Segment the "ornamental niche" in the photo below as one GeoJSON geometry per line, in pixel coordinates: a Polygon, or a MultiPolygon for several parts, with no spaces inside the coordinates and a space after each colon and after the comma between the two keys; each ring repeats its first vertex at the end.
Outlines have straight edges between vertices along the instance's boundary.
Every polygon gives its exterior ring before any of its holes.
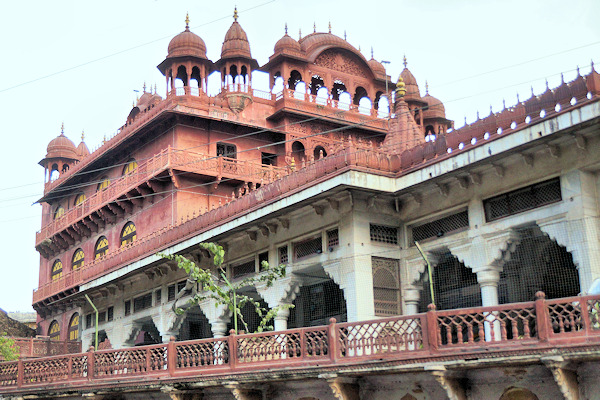
{"type": "Polygon", "coordinates": [[[315,61],[315,64],[329,69],[357,76],[368,76],[369,72],[362,66],[357,63],[353,58],[346,54],[339,52],[339,49],[329,49],[320,54],[315,61]]]}

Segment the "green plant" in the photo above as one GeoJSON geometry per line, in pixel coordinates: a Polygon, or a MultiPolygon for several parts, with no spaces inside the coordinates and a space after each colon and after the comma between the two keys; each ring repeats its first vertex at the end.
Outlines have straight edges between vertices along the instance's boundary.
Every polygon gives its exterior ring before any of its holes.
{"type": "Polygon", "coordinates": [[[294,305],[283,305],[269,309],[264,307],[257,301],[246,295],[240,293],[240,289],[260,283],[264,284],[268,287],[272,286],[275,280],[286,275],[285,265],[270,267],[266,261],[262,261],[260,273],[245,278],[233,283],[227,278],[223,265],[225,256],[225,252],[222,246],[214,243],[202,243],[198,245],[210,254],[213,259],[213,263],[217,268],[217,274],[213,275],[210,269],[202,269],[194,262],[183,256],[158,253],[161,258],[175,261],[180,269],[184,270],[188,275],[186,286],[177,296],[178,300],[186,291],[192,290],[192,296],[184,307],[177,307],[177,301],[173,303],[173,310],[181,316],[187,309],[198,304],[207,298],[215,301],[215,306],[225,305],[234,316],[234,329],[237,333],[239,320],[247,332],[248,326],[240,310],[247,304],[252,304],[260,319],[257,332],[272,330],[273,326],[269,324],[282,308],[292,308],[294,305]]]}
{"type": "Polygon", "coordinates": [[[4,334],[0,338],[0,355],[2,359],[6,361],[10,361],[18,359],[19,355],[19,347],[15,345],[14,340],[8,337],[6,337],[6,333],[2,333],[4,334]]]}

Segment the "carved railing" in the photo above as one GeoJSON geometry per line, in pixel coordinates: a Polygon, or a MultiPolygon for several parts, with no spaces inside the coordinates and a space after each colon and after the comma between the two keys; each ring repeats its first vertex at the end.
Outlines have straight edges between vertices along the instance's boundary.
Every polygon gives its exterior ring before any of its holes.
{"type": "Polygon", "coordinates": [[[82,353],[0,363],[0,393],[8,393],[28,389],[46,390],[50,387],[91,387],[127,377],[129,383],[145,384],[157,379],[177,379],[194,376],[207,376],[228,378],[237,372],[285,369],[310,365],[323,367],[391,360],[410,362],[411,359],[459,359],[476,356],[479,351],[487,358],[494,357],[504,358],[521,352],[525,343],[529,352],[561,351],[600,345],[600,326],[598,322],[600,295],[547,300],[540,291],[535,301],[488,307],[439,311],[432,306],[427,313],[350,323],[336,323],[333,318],[328,326],[293,329],[283,331],[237,335],[232,330],[228,337],[176,342],[173,337],[169,343],[114,350],[90,351],[82,353]]]}
{"type": "MultiPolygon", "coordinates": [[[[48,337],[25,338],[19,337],[13,337],[14,346],[18,349],[18,352],[21,358],[32,358],[74,353],[80,353],[82,350],[80,341],[60,341],[52,340],[48,337]]],[[[0,362],[2,359],[0,354],[0,356],[0,362]]]]}

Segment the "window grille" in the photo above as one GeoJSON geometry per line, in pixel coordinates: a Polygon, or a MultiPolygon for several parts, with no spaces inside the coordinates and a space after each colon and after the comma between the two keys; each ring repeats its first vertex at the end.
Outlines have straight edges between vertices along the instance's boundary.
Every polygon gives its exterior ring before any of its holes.
{"type": "Polygon", "coordinates": [[[302,286],[296,298],[293,303],[295,307],[290,310],[290,315],[288,321],[288,328],[294,328],[324,325],[328,324],[329,319],[333,317],[339,322],[343,322],[347,321],[346,303],[343,292],[333,280],[324,278],[322,282],[306,286],[302,286]]]}
{"type": "Polygon", "coordinates": [[[85,318],[86,324],[86,329],[87,329],[93,326],[92,318],[92,314],[87,314],[85,318]]]}
{"type": "Polygon", "coordinates": [[[78,313],[74,313],[69,324],[69,340],[71,341],[75,341],[79,339],[79,315],[78,313]]]}
{"type": "Polygon", "coordinates": [[[497,196],[488,199],[483,201],[485,211],[486,221],[490,222],[500,218],[512,215],[549,204],[561,201],[562,197],[559,177],[551,180],[546,181],[497,196]]]}
{"type": "Polygon", "coordinates": [[[466,210],[461,212],[448,216],[417,226],[412,227],[412,233],[413,243],[416,241],[420,241],[431,238],[444,236],[446,234],[456,232],[465,229],[469,227],[468,211],[466,210]]]}
{"type": "Polygon", "coordinates": [[[85,257],[84,251],[80,248],[74,252],[74,254],[72,260],[72,270],[76,270],[80,268],[84,265],[85,257]]]}
{"type": "Polygon", "coordinates": [[[155,291],[155,305],[160,305],[161,301],[162,293],[163,292],[159,289],[155,291]]]}
{"type": "Polygon", "coordinates": [[[52,280],[56,280],[62,277],[63,273],[63,265],[61,261],[62,260],[56,260],[53,264],[51,274],[51,278],[52,280]]]}
{"type": "MultiPolygon", "coordinates": [[[[178,293],[185,288],[186,284],[186,280],[184,280],[177,283],[177,293],[178,293]]],[[[189,290],[188,292],[185,293],[189,293],[189,290]]]]}
{"type": "Polygon", "coordinates": [[[279,260],[280,264],[287,264],[288,262],[288,246],[283,246],[279,248],[279,260]]]}
{"type": "Polygon", "coordinates": [[[399,264],[398,260],[378,257],[372,257],[373,289],[374,292],[375,316],[391,316],[401,314],[401,295],[399,273],[399,264]]]}
{"type": "Polygon", "coordinates": [[[107,321],[113,321],[114,315],[114,307],[112,306],[107,308],[107,321]]]}
{"type": "Polygon", "coordinates": [[[56,340],[56,341],[60,340],[60,327],[59,323],[55,320],[50,324],[48,335],[50,338],[50,340],[56,340]]]}
{"type": "Polygon", "coordinates": [[[152,293],[149,293],[142,296],[133,299],[133,311],[134,313],[151,307],[152,305],[152,293]]]}
{"type": "Polygon", "coordinates": [[[398,227],[393,227],[381,225],[370,224],[370,237],[371,241],[373,241],[391,244],[398,244],[398,227]]]}
{"type": "Polygon", "coordinates": [[[334,247],[339,245],[339,233],[338,228],[327,231],[327,236],[328,248],[330,247],[334,247]]]}
{"type": "Polygon", "coordinates": [[[168,301],[170,301],[174,300],[176,296],[175,289],[175,285],[172,285],[168,286],[168,301]]]}
{"type": "Polygon", "coordinates": [[[264,261],[268,263],[268,252],[263,252],[258,255],[259,269],[261,271],[263,270],[262,266],[262,262],[264,261]]]}
{"type": "Polygon", "coordinates": [[[217,142],[217,156],[222,156],[232,158],[236,158],[236,153],[237,153],[235,145],[224,143],[219,142],[218,144],[217,142]]]}
{"type": "Polygon", "coordinates": [[[322,254],[322,240],[321,236],[300,242],[294,244],[295,258],[296,260],[315,254],[322,254]]]}
{"type": "Polygon", "coordinates": [[[275,154],[262,152],[261,155],[261,161],[262,165],[270,165],[274,166],[276,165],[276,161],[277,155],[275,154]]]}
{"type": "Polygon", "coordinates": [[[106,320],[106,311],[103,311],[98,313],[98,322],[101,323],[105,322],[106,320]]]}
{"type": "Polygon", "coordinates": [[[131,301],[127,300],[129,301],[125,301],[124,306],[124,315],[126,316],[130,314],[131,312],[131,301]]]}
{"type": "Polygon", "coordinates": [[[246,275],[252,274],[256,272],[255,263],[254,259],[253,259],[237,265],[231,266],[230,265],[231,271],[231,277],[233,278],[237,278],[246,275]]]}

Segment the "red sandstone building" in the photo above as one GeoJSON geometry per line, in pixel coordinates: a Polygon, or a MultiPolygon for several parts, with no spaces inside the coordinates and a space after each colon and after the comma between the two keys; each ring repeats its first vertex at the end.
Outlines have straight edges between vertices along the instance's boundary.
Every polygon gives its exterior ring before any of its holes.
{"type": "MultiPolygon", "coordinates": [[[[157,66],[166,79],[166,97],[145,90],[120,130],[91,154],[83,141],[77,146],[62,133],[49,143],[46,156],[39,162],[46,169],[42,226],[35,239],[40,256],[40,284],[33,297],[41,334],[63,341],[81,341],[87,350],[97,327],[88,295],[99,311],[99,351],[0,364],[0,396],[131,398],[150,395],[154,398],[275,399],[468,399],[587,399],[598,398],[600,345],[599,296],[580,297],[600,275],[599,213],[600,163],[600,77],[593,71],[455,131],[441,101],[421,91],[413,74],[405,67],[396,86],[378,61],[366,58],[347,41],[332,34],[316,32],[296,40],[286,34],[275,43],[273,56],[262,66],[252,58],[249,41],[236,16],[223,42],[220,60],[207,59],[205,42],[187,28],[171,40],[166,58],[157,66]],[[227,274],[232,280],[260,272],[260,261],[287,265],[288,275],[271,287],[248,287],[246,294],[271,307],[291,303],[276,316],[274,333],[229,336],[231,314],[207,300],[180,317],[170,309],[186,275],[154,254],[161,252],[183,254],[207,267],[198,243],[216,241],[227,249],[227,274]],[[422,243],[432,267],[436,308],[431,304],[428,275],[414,242],[422,243]],[[271,92],[252,87],[253,71],[268,72],[271,92]],[[221,74],[221,91],[212,97],[207,94],[208,75],[221,74]]],[[[258,321],[250,309],[243,311],[252,329],[258,321]]]]}

